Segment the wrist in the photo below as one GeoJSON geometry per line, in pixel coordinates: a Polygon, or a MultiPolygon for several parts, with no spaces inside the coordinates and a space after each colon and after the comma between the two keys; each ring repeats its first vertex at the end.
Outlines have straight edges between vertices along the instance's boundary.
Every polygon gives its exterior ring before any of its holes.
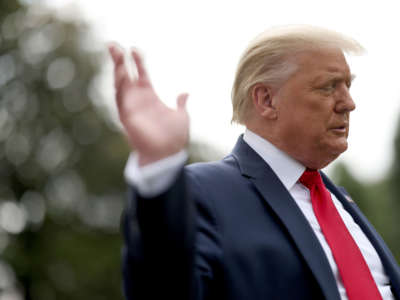
{"type": "Polygon", "coordinates": [[[176,151],[172,151],[163,153],[156,154],[142,153],[138,152],[138,163],[139,167],[143,167],[172,156],[178,153],[184,149],[177,149],[176,151]]]}

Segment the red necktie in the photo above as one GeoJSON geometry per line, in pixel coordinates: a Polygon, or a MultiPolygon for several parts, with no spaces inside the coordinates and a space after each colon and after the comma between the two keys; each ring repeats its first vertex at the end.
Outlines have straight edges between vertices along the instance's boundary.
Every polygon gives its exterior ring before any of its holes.
{"type": "Polygon", "coordinates": [[[349,300],[383,300],[375,283],[370,271],[357,245],[347,229],[332,200],[329,192],[325,187],[318,171],[305,170],[299,181],[310,190],[311,200],[314,212],[319,223],[323,234],[331,250],[343,282],[349,300]]]}

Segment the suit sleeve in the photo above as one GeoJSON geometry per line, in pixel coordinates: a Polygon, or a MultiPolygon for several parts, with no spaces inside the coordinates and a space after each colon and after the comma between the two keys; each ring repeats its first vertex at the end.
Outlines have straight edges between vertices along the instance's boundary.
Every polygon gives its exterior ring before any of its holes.
{"type": "Polygon", "coordinates": [[[125,245],[123,251],[123,265],[124,291],[127,299],[155,299],[170,298],[169,294],[174,299],[191,299],[193,280],[195,221],[195,212],[193,204],[188,194],[182,171],[176,181],[169,189],[160,195],[152,198],[141,198],[134,189],[130,190],[128,206],[123,217],[123,229],[125,240],[125,245]]]}
{"type": "Polygon", "coordinates": [[[138,299],[162,299],[167,298],[182,300],[194,299],[201,300],[214,298],[216,283],[215,279],[217,272],[216,263],[219,250],[217,243],[215,227],[215,219],[205,201],[202,196],[201,188],[186,171],[182,170],[179,174],[174,184],[166,191],[160,195],[152,198],[142,198],[134,189],[130,189],[129,201],[123,217],[123,230],[125,241],[123,249],[123,280],[125,297],[129,300],[138,299]]]}

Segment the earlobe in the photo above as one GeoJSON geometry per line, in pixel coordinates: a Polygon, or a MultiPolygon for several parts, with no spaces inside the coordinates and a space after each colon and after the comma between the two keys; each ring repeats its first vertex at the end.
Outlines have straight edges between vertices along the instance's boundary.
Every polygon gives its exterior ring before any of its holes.
{"type": "Polygon", "coordinates": [[[252,98],[255,109],[261,117],[271,119],[275,119],[277,115],[275,106],[274,105],[272,100],[273,98],[273,94],[271,88],[261,83],[259,83],[254,86],[252,90],[252,98]]]}

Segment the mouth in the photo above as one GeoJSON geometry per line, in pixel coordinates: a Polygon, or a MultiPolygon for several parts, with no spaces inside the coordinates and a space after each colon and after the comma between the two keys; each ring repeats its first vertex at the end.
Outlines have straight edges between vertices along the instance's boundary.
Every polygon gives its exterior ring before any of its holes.
{"type": "Polygon", "coordinates": [[[337,134],[341,134],[339,135],[346,134],[348,131],[348,124],[342,124],[342,125],[331,127],[331,129],[330,130],[337,134]]]}

